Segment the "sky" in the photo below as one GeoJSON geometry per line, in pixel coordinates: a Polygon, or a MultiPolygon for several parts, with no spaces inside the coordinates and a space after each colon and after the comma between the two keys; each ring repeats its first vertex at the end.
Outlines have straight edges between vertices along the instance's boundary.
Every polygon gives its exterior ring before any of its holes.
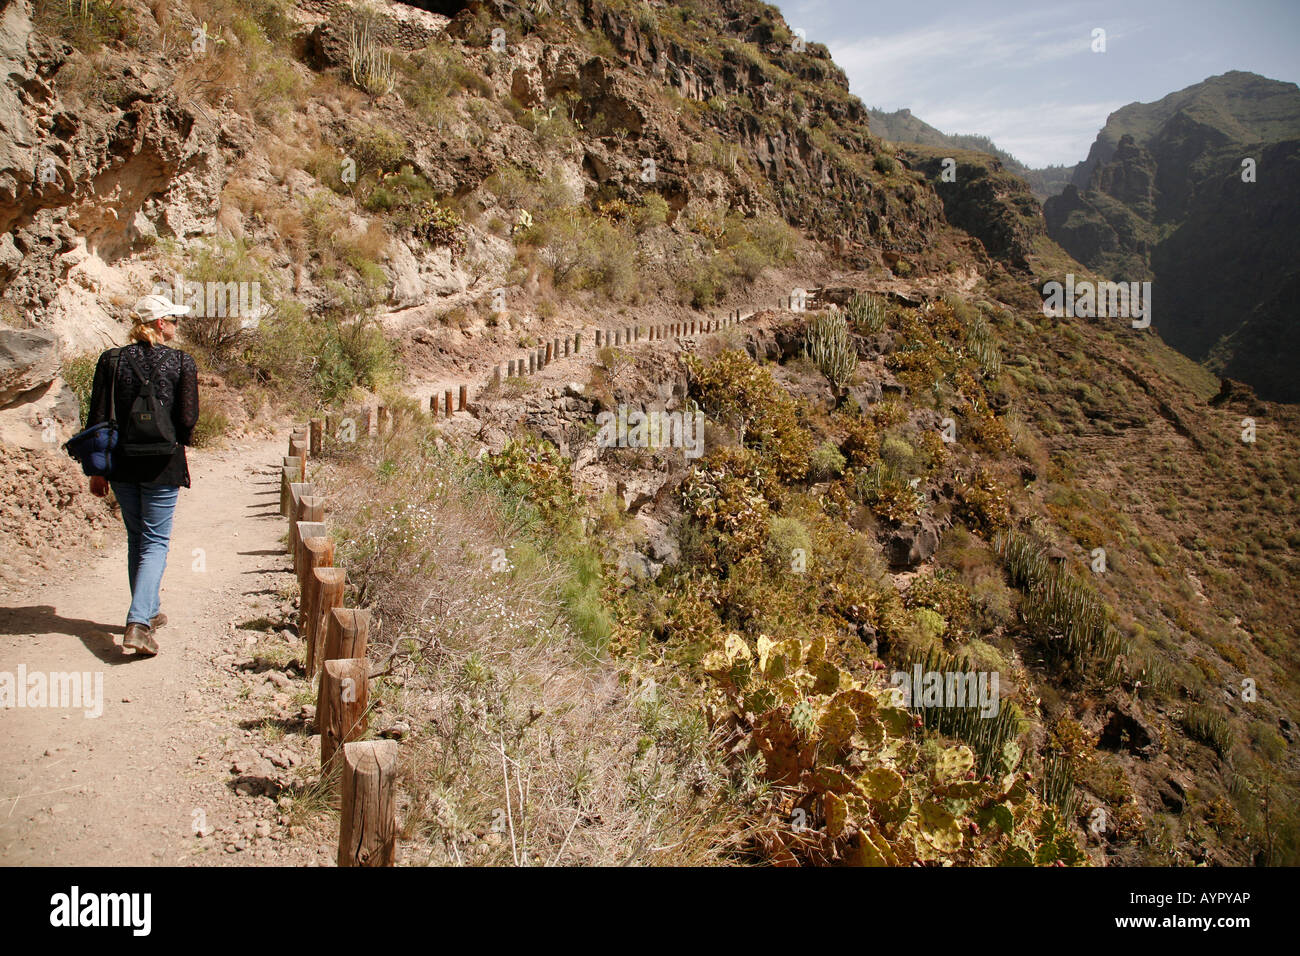
{"type": "Polygon", "coordinates": [[[805,30],[807,41],[824,43],[850,80],[850,90],[868,106],[890,111],[904,108],[945,133],[974,133],[990,137],[998,146],[1033,168],[1082,160],[1109,113],[1131,102],[1149,102],[1233,68],[1291,82],[1300,82],[1300,0],[1085,0],[1057,4],[1032,0],[885,3],[860,0],[777,0],[776,5],[792,28],[805,30]],[[1094,52],[1094,30],[1104,30],[1105,51],[1094,52]]]}

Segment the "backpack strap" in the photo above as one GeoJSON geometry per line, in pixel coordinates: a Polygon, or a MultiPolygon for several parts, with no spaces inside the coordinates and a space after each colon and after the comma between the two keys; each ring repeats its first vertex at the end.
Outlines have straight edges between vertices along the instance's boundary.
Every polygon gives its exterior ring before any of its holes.
{"type": "Polygon", "coordinates": [[[112,371],[109,382],[109,401],[108,422],[116,428],[115,402],[116,388],[122,348],[118,347],[108,351],[111,358],[112,366],[112,371]]]}
{"type": "Polygon", "coordinates": [[[132,366],[137,376],[140,378],[142,389],[147,389],[152,393],[153,386],[152,377],[156,370],[151,366],[148,374],[145,372],[144,367],[133,352],[126,351],[126,357],[128,361],[132,366]]]}

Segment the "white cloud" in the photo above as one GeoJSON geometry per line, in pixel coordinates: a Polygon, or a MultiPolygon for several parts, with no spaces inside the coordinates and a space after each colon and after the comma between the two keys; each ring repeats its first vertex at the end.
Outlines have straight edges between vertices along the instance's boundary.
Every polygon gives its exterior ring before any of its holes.
{"type": "Polygon", "coordinates": [[[986,17],[941,15],[941,19],[890,34],[873,34],[828,41],[832,55],[848,74],[852,91],[869,105],[889,110],[907,107],[919,118],[947,133],[970,132],[988,136],[1004,149],[1033,166],[1082,160],[1109,112],[1128,101],[1071,102],[1071,95],[1098,65],[1086,58],[1100,56],[1090,50],[1094,25],[1106,28],[1108,47],[1142,29],[1142,25],[1113,16],[1094,24],[1095,17],[1077,6],[986,17]]]}

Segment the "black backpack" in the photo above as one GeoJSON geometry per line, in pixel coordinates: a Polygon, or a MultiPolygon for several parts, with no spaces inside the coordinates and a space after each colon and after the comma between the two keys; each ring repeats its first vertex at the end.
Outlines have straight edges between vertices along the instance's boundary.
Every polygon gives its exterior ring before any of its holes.
{"type": "Polygon", "coordinates": [[[163,404],[158,398],[155,383],[156,370],[151,367],[147,375],[133,350],[123,350],[122,354],[128,359],[141,383],[141,387],[124,421],[120,423],[121,431],[118,452],[126,456],[150,456],[171,455],[178,448],[170,403],[163,404]]]}

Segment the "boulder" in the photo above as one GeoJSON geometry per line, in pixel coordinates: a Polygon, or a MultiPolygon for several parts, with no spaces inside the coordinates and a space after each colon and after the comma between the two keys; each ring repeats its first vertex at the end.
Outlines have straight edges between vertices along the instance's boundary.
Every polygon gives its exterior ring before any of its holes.
{"type": "Polygon", "coordinates": [[[884,542],[883,553],[890,565],[897,569],[909,569],[914,568],[931,557],[938,548],[939,534],[936,522],[928,516],[923,516],[914,522],[902,525],[891,531],[884,542]]]}
{"type": "Polygon", "coordinates": [[[22,400],[0,410],[0,443],[36,451],[57,451],[62,443],[80,428],[80,405],[75,393],[61,378],[57,378],[25,394],[22,400]]]}
{"type": "Polygon", "coordinates": [[[1159,736],[1155,728],[1144,719],[1135,703],[1122,699],[1112,701],[1106,712],[1098,739],[1098,748],[1115,752],[1129,752],[1142,759],[1149,759],[1161,750],[1159,736]]]}
{"type": "Polygon", "coordinates": [[[56,338],[53,333],[38,329],[0,329],[0,408],[16,403],[24,394],[50,384],[59,373],[60,365],[56,338]]]}

